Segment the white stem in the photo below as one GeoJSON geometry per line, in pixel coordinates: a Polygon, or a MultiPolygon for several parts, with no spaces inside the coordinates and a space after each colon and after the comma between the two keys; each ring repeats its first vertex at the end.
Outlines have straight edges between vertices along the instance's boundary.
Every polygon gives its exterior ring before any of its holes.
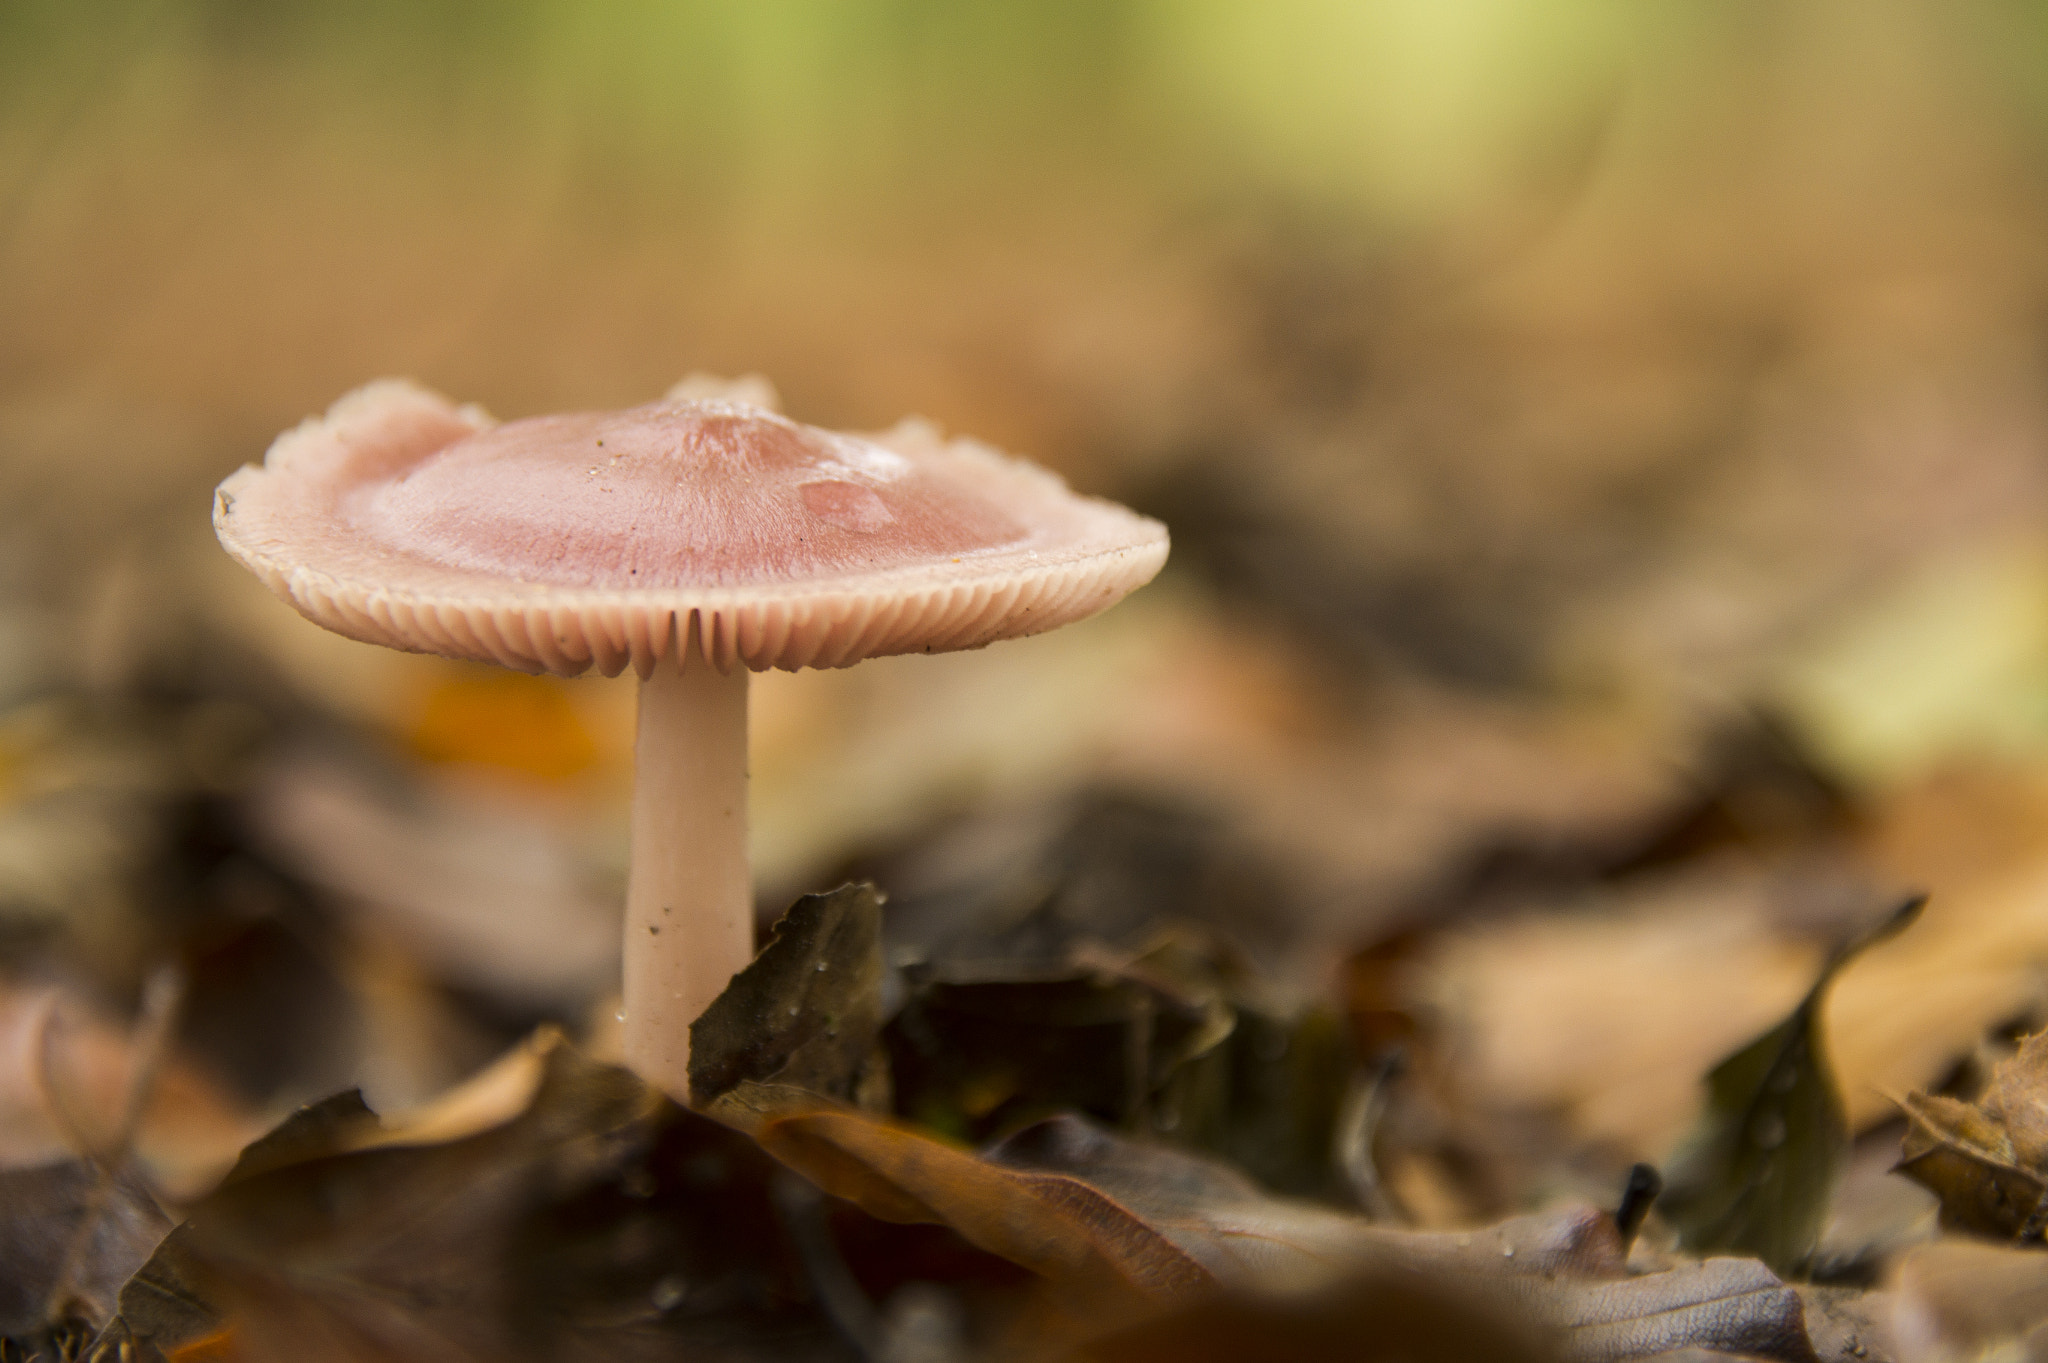
{"type": "Polygon", "coordinates": [[[753,955],[752,878],[747,852],[747,671],[743,666],[721,674],[700,656],[689,656],[686,671],[664,661],[640,686],[623,969],[624,1053],[630,1068],[680,1101],[688,1101],[689,1027],[753,955]]]}

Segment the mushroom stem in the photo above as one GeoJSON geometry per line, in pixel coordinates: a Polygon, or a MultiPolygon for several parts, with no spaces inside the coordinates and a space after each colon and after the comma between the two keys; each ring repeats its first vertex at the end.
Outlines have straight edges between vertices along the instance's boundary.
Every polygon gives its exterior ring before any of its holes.
{"type": "Polygon", "coordinates": [[[630,1068],[680,1101],[688,1102],[689,1027],[753,955],[752,877],[747,852],[747,702],[749,674],[743,666],[724,674],[686,647],[681,668],[664,660],[640,685],[623,968],[624,1052],[630,1068]]]}

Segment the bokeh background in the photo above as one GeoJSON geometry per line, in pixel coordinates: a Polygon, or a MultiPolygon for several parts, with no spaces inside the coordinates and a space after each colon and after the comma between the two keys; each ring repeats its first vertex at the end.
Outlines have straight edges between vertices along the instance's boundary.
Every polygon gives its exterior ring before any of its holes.
{"type": "Polygon", "coordinates": [[[1369,0],[866,0],[365,0],[361,4],[7,0],[0,17],[0,899],[14,976],[67,979],[118,1018],[165,951],[188,964],[194,1073],[255,1112],[354,1081],[380,1106],[420,1101],[544,1016],[601,1029],[609,1007],[630,761],[631,685],[522,678],[352,645],[296,619],[216,549],[209,489],[274,435],[372,376],[405,374],[503,416],[646,401],[689,372],[766,375],[799,419],[867,430],[915,413],[1027,455],[1170,522],[1176,551],[1164,578],[1100,621],[978,654],[762,679],[756,691],[754,836],[765,910],[864,870],[916,913],[1021,874],[1077,827],[1232,929],[1302,991],[1353,990],[1354,1015],[1448,1018],[1474,1094],[1556,1113],[1621,1149],[1657,1151],[1687,1120],[1704,1065],[1797,999],[1821,954],[1912,882],[1938,891],[1909,953],[1873,952],[1837,991],[1838,1047],[1860,1123],[1882,1120],[1881,1092],[1930,1082],[1989,1027],[2040,1006],[2048,925],[2048,11],[2020,0],[1369,0]]]}

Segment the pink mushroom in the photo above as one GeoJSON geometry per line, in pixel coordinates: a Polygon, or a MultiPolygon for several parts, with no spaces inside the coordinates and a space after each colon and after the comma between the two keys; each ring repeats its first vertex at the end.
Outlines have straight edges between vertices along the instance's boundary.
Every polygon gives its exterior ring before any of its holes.
{"type": "Polygon", "coordinates": [[[227,550],[311,621],[358,640],[565,676],[635,669],[641,680],[623,975],[626,1058],[648,1080],[687,1100],[688,1027],[752,956],[752,882],[746,847],[748,669],[846,666],[873,655],[965,649],[1052,629],[1103,610],[1157,574],[1169,551],[1166,527],[1112,503],[1076,495],[1048,471],[910,421],[881,436],[854,436],[798,424],[732,390],[704,399],[701,383],[628,411],[544,416],[501,424],[408,382],[384,379],[357,390],[273,442],[262,463],[232,473],[216,491],[214,528],[227,550]]]}

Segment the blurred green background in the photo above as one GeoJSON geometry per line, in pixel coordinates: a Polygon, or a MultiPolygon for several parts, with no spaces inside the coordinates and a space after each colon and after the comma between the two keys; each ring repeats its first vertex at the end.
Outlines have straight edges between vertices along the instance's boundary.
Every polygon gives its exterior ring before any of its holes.
{"type": "Polygon", "coordinates": [[[1260,11],[1209,3],[566,4],[45,4],[26,0],[2,16],[9,393],[103,383],[140,414],[244,421],[249,442],[367,372],[408,369],[511,408],[635,398],[683,366],[766,367],[819,419],[880,421],[918,404],[1003,423],[1003,433],[1074,439],[1086,384],[1114,408],[1119,378],[1184,374],[1194,342],[1160,312],[1243,234],[1278,217],[1351,239],[1371,254],[1442,256],[1440,285],[1497,264],[1566,208],[1630,92],[1736,60],[1752,22],[1640,17],[1624,4],[1290,4],[1260,11]]]}

